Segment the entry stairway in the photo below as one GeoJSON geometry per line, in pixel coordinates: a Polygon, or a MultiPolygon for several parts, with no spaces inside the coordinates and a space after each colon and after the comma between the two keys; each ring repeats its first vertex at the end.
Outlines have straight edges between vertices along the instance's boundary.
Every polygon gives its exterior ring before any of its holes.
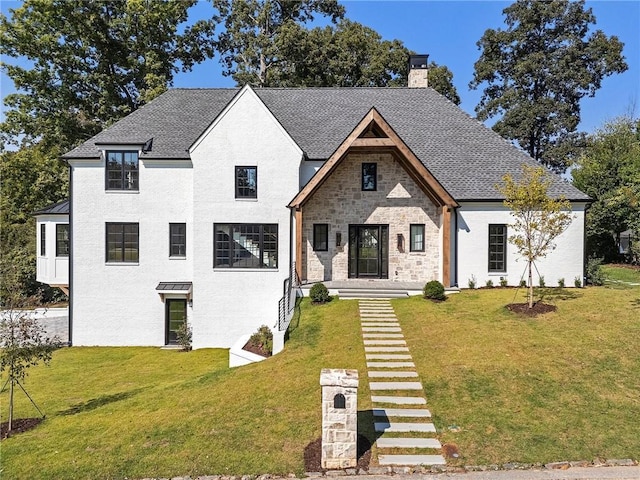
{"type": "Polygon", "coordinates": [[[446,463],[441,451],[441,443],[435,438],[436,430],[431,420],[431,413],[426,407],[426,401],[421,382],[392,306],[388,300],[363,299],[358,302],[366,356],[369,385],[372,397],[375,433],[380,436],[376,441],[378,452],[378,463],[383,466],[388,465],[408,466],[413,465],[442,465],[446,463]]]}

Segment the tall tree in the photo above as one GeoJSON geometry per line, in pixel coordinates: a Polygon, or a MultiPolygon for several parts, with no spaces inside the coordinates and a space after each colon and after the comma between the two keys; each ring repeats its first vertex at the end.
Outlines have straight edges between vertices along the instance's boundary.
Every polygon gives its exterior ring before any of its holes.
{"type": "Polygon", "coordinates": [[[622,117],[608,123],[588,138],[587,146],[572,172],[574,185],[589,195],[594,201],[587,214],[587,250],[590,255],[603,258],[607,261],[613,261],[617,258],[620,233],[628,229],[640,232],[640,120],[629,117],[622,117]]]}
{"type": "Polygon", "coordinates": [[[271,71],[277,68],[279,64],[287,61],[280,51],[280,36],[299,25],[303,25],[312,20],[318,15],[328,17],[333,23],[344,16],[344,7],[340,6],[336,0],[211,0],[216,12],[209,24],[224,23],[224,31],[217,36],[216,48],[221,56],[221,61],[225,68],[223,74],[231,77],[239,84],[249,84],[259,86],[269,86],[271,71]]]}
{"type": "Polygon", "coordinates": [[[5,58],[27,60],[21,63],[2,63],[2,67],[14,83],[18,92],[7,96],[4,103],[9,109],[1,127],[4,142],[17,143],[20,138],[26,144],[42,141],[66,150],[96,133],[107,124],[121,118],[164,91],[181,65],[186,69],[212,54],[209,43],[198,44],[198,35],[185,36],[178,31],[187,19],[187,11],[197,0],[176,1],[172,0],[103,0],[96,2],[81,0],[25,0],[20,7],[10,10],[11,17],[0,16],[0,54],[5,58]]]}
{"type": "Polygon", "coordinates": [[[511,210],[511,214],[514,218],[514,223],[509,225],[515,232],[508,239],[517,249],[519,254],[526,260],[528,273],[528,300],[529,308],[533,308],[533,287],[532,268],[537,259],[543,258],[555,248],[554,240],[566,229],[572,219],[570,202],[563,198],[549,198],[548,191],[550,183],[549,174],[541,167],[536,168],[524,166],[522,176],[518,181],[508,174],[503,177],[504,185],[498,187],[499,191],[505,196],[504,204],[511,210]]]}
{"type": "Polygon", "coordinates": [[[588,31],[596,21],[591,9],[585,9],[584,1],[554,0],[549,1],[519,0],[504,10],[507,30],[487,29],[477,44],[481,52],[470,87],[474,89],[485,84],[482,98],[476,109],[479,120],[499,117],[493,128],[504,137],[515,141],[536,160],[558,172],[566,171],[568,161],[553,150],[559,147],[565,148],[580,120],[580,100],[586,96],[594,96],[604,77],[623,72],[628,68],[622,53],[623,44],[614,36],[607,37],[601,30],[588,31]]]}

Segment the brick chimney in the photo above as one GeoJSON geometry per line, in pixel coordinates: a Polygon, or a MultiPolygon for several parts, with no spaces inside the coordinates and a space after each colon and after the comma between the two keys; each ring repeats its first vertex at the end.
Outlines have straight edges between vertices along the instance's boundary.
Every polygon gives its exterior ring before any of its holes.
{"type": "Polygon", "coordinates": [[[424,88],[428,87],[428,54],[418,54],[414,55],[410,55],[408,65],[408,88],[424,88]]]}

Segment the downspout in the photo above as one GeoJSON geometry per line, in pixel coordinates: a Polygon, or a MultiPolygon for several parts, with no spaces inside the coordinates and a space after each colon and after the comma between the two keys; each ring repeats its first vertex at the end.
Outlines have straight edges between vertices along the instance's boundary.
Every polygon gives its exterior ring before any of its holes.
{"type": "Polygon", "coordinates": [[[74,296],[73,277],[74,242],[73,213],[73,167],[67,162],[69,166],[69,267],[68,275],[69,279],[69,296],[68,319],[68,345],[70,348],[73,344],[72,340],[73,334],[73,294],[74,296]]]}
{"type": "Polygon", "coordinates": [[[587,214],[592,205],[590,202],[585,205],[584,212],[584,217],[583,222],[584,220],[583,233],[583,288],[587,283],[587,265],[588,261],[587,246],[587,214]]]}
{"type": "Polygon", "coordinates": [[[458,241],[458,217],[459,213],[458,211],[460,207],[454,207],[455,216],[454,217],[454,241],[455,247],[453,259],[454,263],[453,269],[454,279],[453,286],[459,287],[458,280],[458,252],[459,248],[458,241]]]}

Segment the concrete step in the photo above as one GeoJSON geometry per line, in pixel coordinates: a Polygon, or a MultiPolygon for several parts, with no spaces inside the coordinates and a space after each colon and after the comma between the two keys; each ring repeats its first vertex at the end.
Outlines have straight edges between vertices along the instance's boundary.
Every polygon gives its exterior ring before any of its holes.
{"type": "Polygon", "coordinates": [[[370,362],[367,362],[367,368],[402,368],[406,367],[411,368],[415,368],[415,364],[412,362],[379,362],[374,361],[370,362]]]}
{"type": "Polygon", "coordinates": [[[400,346],[365,346],[365,352],[369,353],[370,352],[409,352],[408,347],[400,346]]]}
{"type": "Polygon", "coordinates": [[[402,340],[364,340],[364,344],[365,346],[374,345],[406,345],[406,341],[402,340]]]}
{"type": "Polygon", "coordinates": [[[363,333],[363,337],[365,340],[370,339],[401,339],[405,336],[401,333],[365,333],[367,332],[363,333]]]}
{"type": "Polygon", "coordinates": [[[446,465],[446,461],[442,455],[378,455],[378,461],[379,465],[427,465],[425,466],[434,465],[446,465]]]}
{"type": "Polygon", "coordinates": [[[369,384],[370,390],[422,390],[422,384],[419,382],[370,382],[369,384]]]}
{"type": "Polygon", "coordinates": [[[398,322],[398,321],[397,317],[393,316],[371,316],[361,315],[361,320],[362,322],[369,321],[398,322]]]}
{"type": "Polygon", "coordinates": [[[418,378],[418,372],[403,371],[368,371],[368,378],[418,378]]]}
{"type": "Polygon", "coordinates": [[[442,448],[441,444],[436,438],[379,438],[376,442],[377,448],[423,448],[438,449],[442,448]]]}
{"type": "Polygon", "coordinates": [[[409,296],[408,291],[404,290],[392,290],[370,289],[339,289],[338,294],[339,298],[350,299],[370,299],[374,298],[378,299],[405,298],[409,296]]]}
{"type": "Polygon", "coordinates": [[[362,311],[362,309],[359,313],[361,317],[373,317],[373,318],[377,317],[392,318],[396,318],[396,316],[393,311],[362,311]]]}
{"type": "Polygon", "coordinates": [[[427,402],[424,397],[415,397],[393,396],[376,396],[372,395],[371,399],[373,403],[389,403],[401,405],[425,405],[427,402]]]}
{"type": "Polygon", "coordinates": [[[371,332],[384,333],[401,332],[401,328],[399,327],[362,327],[363,332],[371,332]]]}
{"type": "Polygon", "coordinates": [[[360,323],[362,327],[400,327],[400,324],[394,321],[395,322],[386,322],[374,321],[364,320],[360,323]]]}
{"type": "Polygon", "coordinates": [[[378,353],[367,353],[364,357],[368,360],[390,360],[394,361],[399,360],[411,360],[412,358],[410,354],[400,354],[378,353]]]}
{"type": "Polygon", "coordinates": [[[430,411],[426,409],[415,409],[393,408],[373,408],[373,415],[377,417],[407,417],[426,418],[431,417],[430,411]]]}
{"type": "Polygon", "coordinates": [[[434,424],[430,423],[411,423],[389,422],[374,422],[374,428],[376,432],[402,433],[411,432],[422,432],[435,433],[436,431],[434,424]]]}

